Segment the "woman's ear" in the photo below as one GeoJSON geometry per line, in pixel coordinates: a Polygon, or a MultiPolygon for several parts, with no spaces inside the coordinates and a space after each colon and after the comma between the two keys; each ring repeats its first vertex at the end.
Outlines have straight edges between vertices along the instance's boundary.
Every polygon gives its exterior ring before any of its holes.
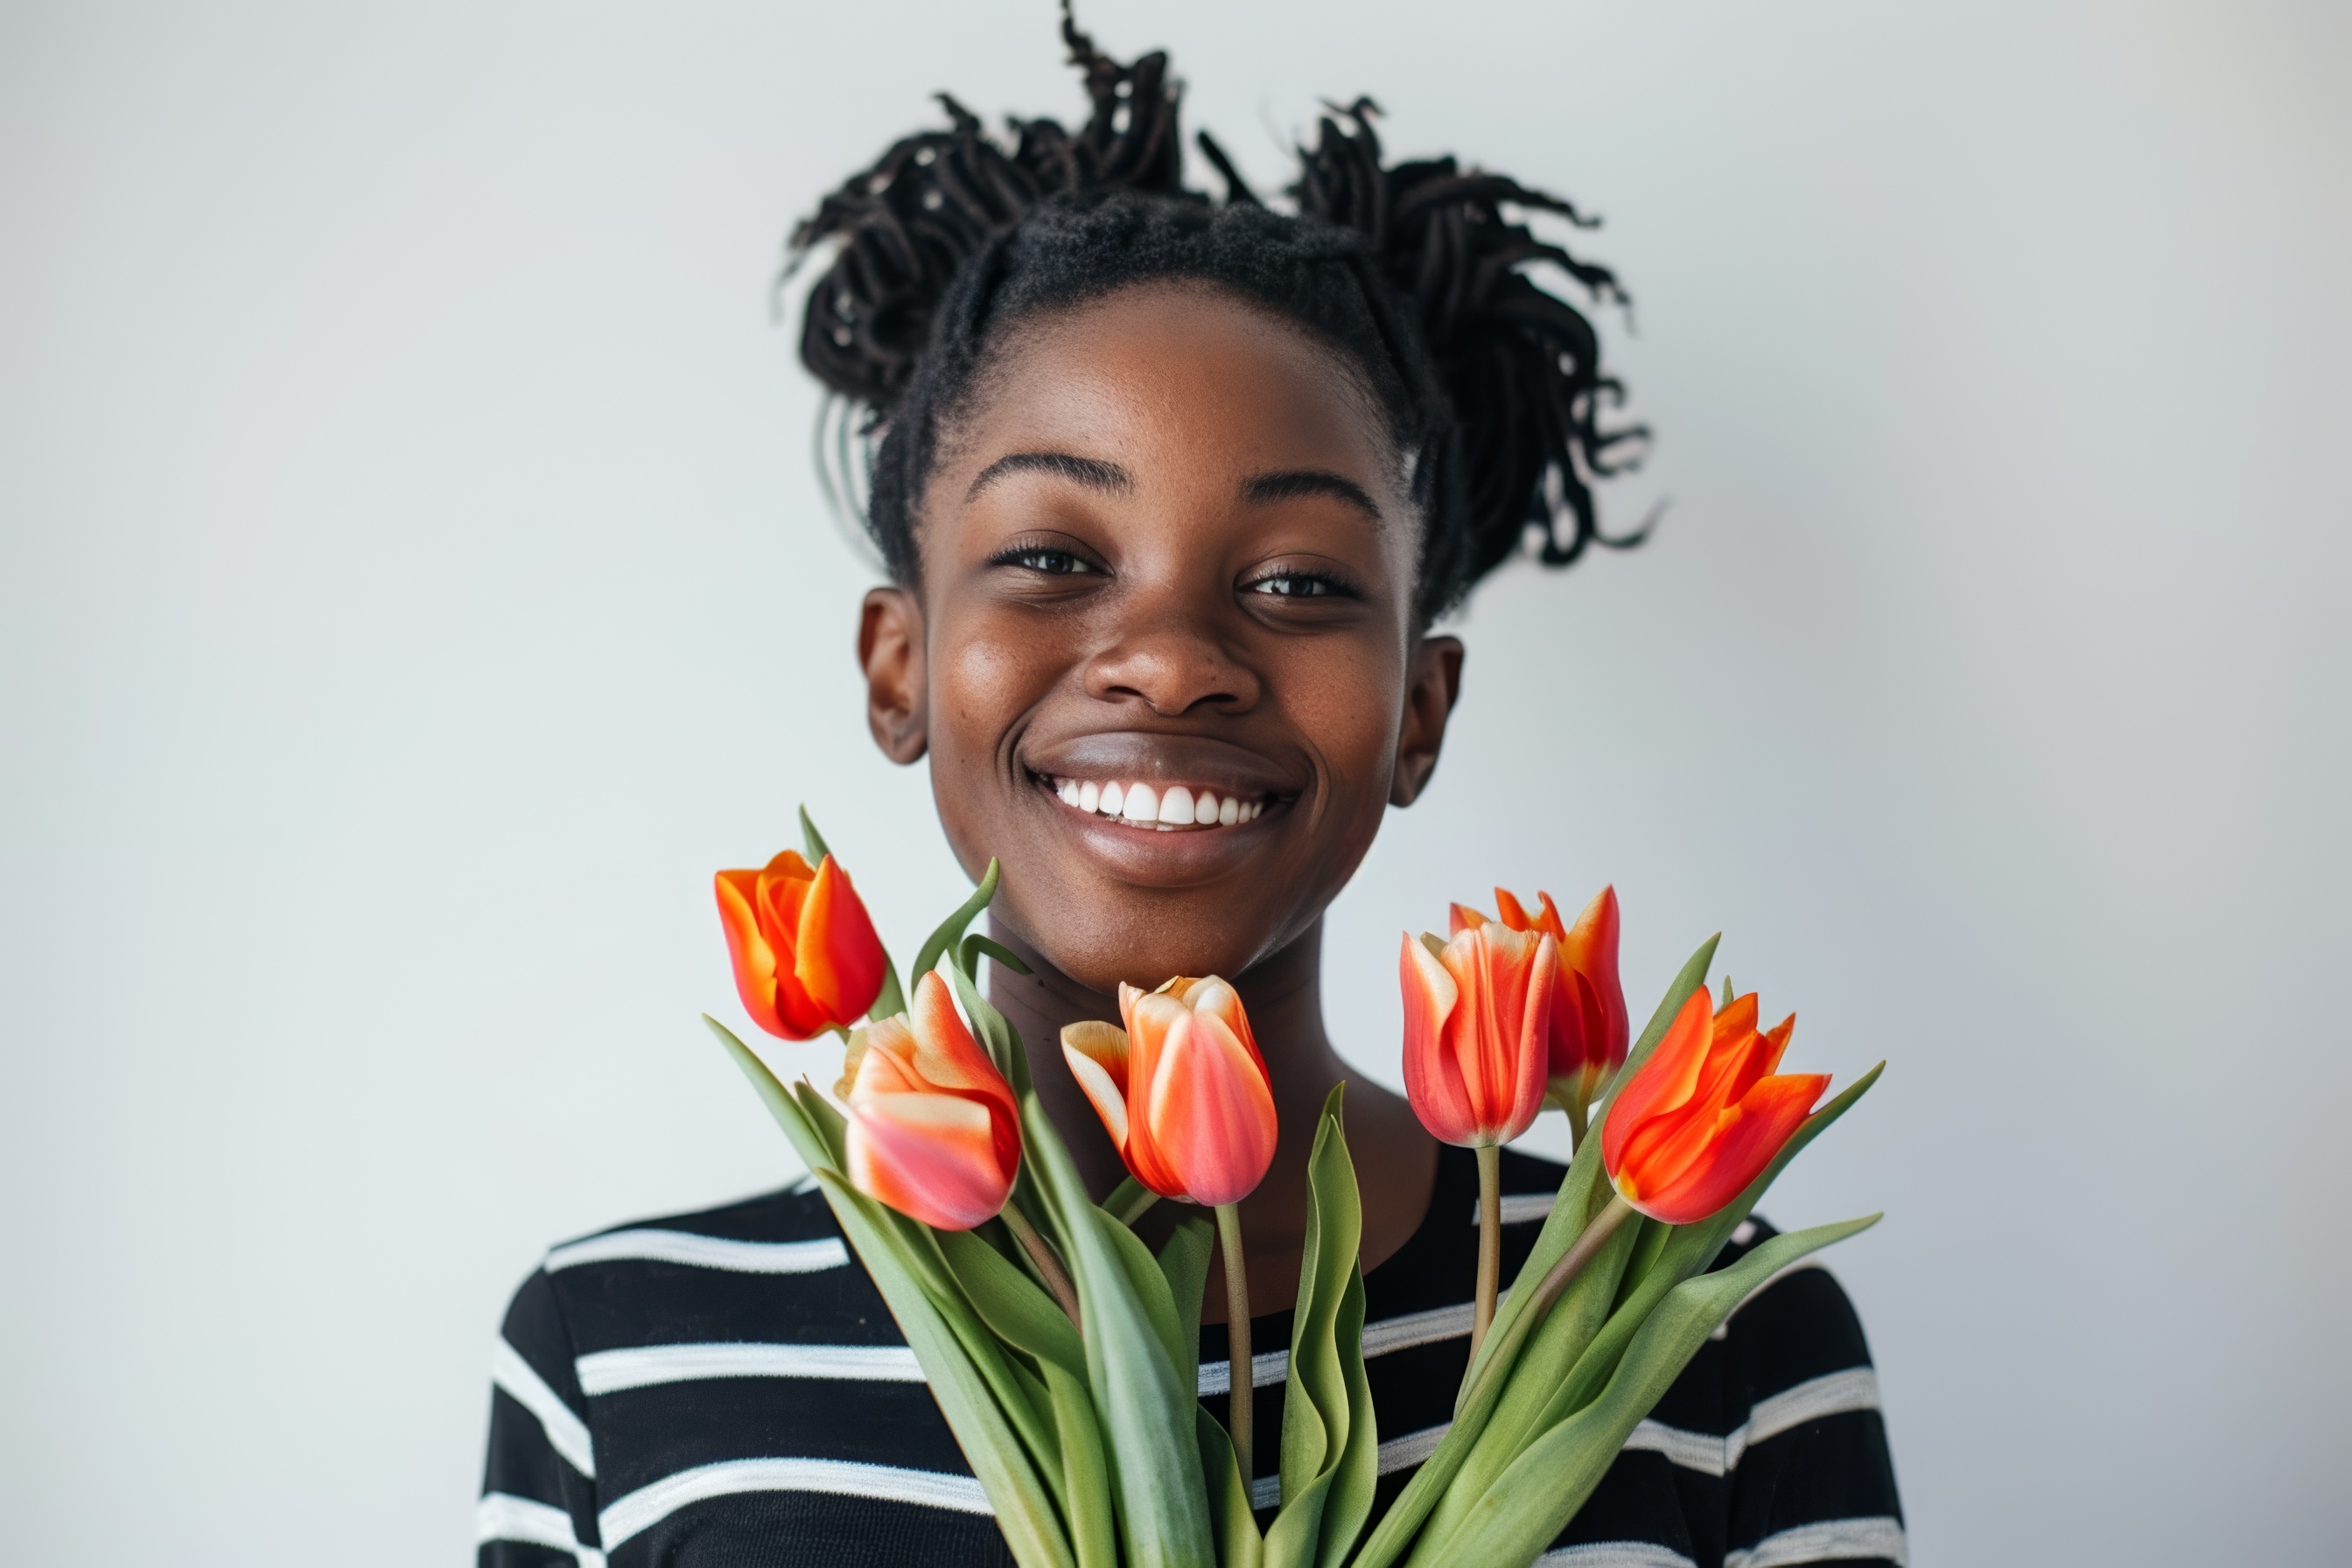
{"type": "Polygon", "coordinates": [[[857,645],[858,657],[867,682],[869,729],[877,746],[892,762],[908,765],[923,756],[927,748],[927,674],[921,611],[914,595],[896,586],[871,589],[864,597],[857,645]]]}
{"type": "Polygon", "coordinates": [[[1424,790],[1435,768],[1449,717],[1458,695],[1465,649],[1459,639],[1450,635],[1424,637],[1414,651],[1410,670],[1390,800],[1396,806],[1410,806],[1424,790]]]}

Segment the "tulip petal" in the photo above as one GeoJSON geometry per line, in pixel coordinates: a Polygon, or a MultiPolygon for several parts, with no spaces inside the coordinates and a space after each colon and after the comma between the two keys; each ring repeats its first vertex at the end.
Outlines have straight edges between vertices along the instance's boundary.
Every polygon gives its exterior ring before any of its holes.
{"type": "Polygon", "coordinates": [[[887,963],[877,932],[846,875],[828,855],[817,868],[798,910],[793,973],[805,993],[827,1014],[830,1022],[845,1025],[865,1015],[879,994],[887,963]]]}
{"type": "Polygon", "coordinates": [[[1828,1075],[1789,1075],[1764,1079],[1739,1103],[1722,1112],[1709,1132],[1709,1145],[1703,1157],[1692,1162],[1665,1185],[1651,1192],[1619,1191],[1632,1206],[1647,1215],[1671,1225],[1688,1225],[1716,1213],[1745,1191],[1802,1125],[1829,1081],[1828,1075]]]}
{"type": "Polygon", "coordinates": [[[978,1094],[1000,1105],[1008,1117],[1018,1115],[1009,1087],[955,1008],[949,985],[936,969],[920,976],[907,1017],[917,1049],[912,1061],[925,1082],[936,1089],[961,1094],[978,1094]]]}
{"type": "Polygon", "coordinates": [[[1011,1192],[1013,1171],[1000,1161],[992,1112],[984,1104],[955,1096],[926,1093],[861,1095],[851,1102],[847,1152],[848,1174],[854,1186],[898,1212],[940,1229],[967,1230],[998,1214],[1011,1192]]]}
{"type": "Polygon", "coordinates": [[[751,900],[756,890],[757,873],[747,871],[720,871],[715,875],[714,888],[740,999],[756,1026],[769,1034],[787,1038],[806,1039],[812,1032],[790,1032],[776,1008],[776,954],[762,934],[751,900]]]}
{"type": "Polygon", "coordinates": [[[1277,1121],[1269,1086],[1261,1068],[1229,1028],[1216,1016],[1188,1012],[1171,1023],[1141,1110],[1156,1148],[1188,1198],[1211,1207],[1235,1202],[1256,1187],[1271,1163],[1276,1142],[1277,1121]]]}
{"type": "Polygon", "coordinates": [[[1448,969],[1431,950],[1428,942],[1405,935],[1400,955],[1400,977],[1404,1016],[1402,1062],[1410,1103],[1429,1132],[1448,1143],[1465,1143],[1474,1135],[1468,1108],[1460,1089],[1459,1078],[1445,1060],[1444,1026],[1459,1003],[1460,990],[1448,969]]]}
{"type": "Polygon", "coordinates": [[[1622,1172],[1626,1142],[1641,1125],[1655,1116],[1674,1110],[1687,1101],[1696,1086],[1712,1038],[1711,1001],[1703,986],[1690,994],[1660,1042],[1628,1081],[1612,1096],[1603,1126],[1602,1160],[1612,1178],[1622,1172]]]}
{"type": "Polygon", "coordinates": [[[1495,890],[1497,907],[1497,920],[1512,931],[1528,931],[1536,925],[1518,900],[1506,889],[1498,887],[1495,890]]]}
{"type": "Polygon", "coordinates": [[[1088,1021],[1065,1026],[1061,1037],[1066,1061],[1099,1117],[1116,1147],[1125,1155],[1129,1138],[1129,1119],[1126,1097],[1129,1058],[1127,1033],[1105,1022],[1088,1021]]]}

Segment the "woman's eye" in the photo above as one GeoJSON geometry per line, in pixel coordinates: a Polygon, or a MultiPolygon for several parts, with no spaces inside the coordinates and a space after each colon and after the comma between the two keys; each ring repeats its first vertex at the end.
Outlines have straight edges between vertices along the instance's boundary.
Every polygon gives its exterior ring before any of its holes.
{"type": "Polygon", "coordinates": [[[1064,575],[1094,573],[1098,569],[1071,551],[1045,548],[1014,551],[999,559],[1003,563],[1020,566],[1049,575],[1064,575]]]}
{"type": "Polygon", "coordinates": [[[1338,585],[1328,578],[1307,574],[1284,573],[1259,579],[1248,584],[1248,591],[1280,597],[1298,598],[1332,595],[1339,591],[1338,585]]]}

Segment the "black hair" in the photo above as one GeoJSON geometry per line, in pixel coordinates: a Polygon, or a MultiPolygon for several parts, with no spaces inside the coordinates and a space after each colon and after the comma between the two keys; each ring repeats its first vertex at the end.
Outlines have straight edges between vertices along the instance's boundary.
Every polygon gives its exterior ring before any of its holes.
{"type": "Polygon", "coordinates": [[[838,247],[807,297],[800,350],[805,366],[833,392],[843,479],[854,480],[853,434],[871,450],[862,521],[898,581],[917,578],[914,515],[939,438],[1004,326],[1034,311],[1077,303],[1144,279],[1190,279],[1229,289],[1293,320],[1358,363],[1390,419],[1423,522],[1415,607],[1433,619],[1537,532],[1538,559],[1565,566],[1594,543],[1622,548],[1646,534],[1606,535],[1597,519],[1592,485],[1639,462],[1648,429],[1603,425],[1624,389],[1601,369],[1599,340],[1587,316],[1525,275],[1530,264],[1552,263],[1600,301],[1627,301],[1612,273],[1540,240],[1507,210],[1554,215],[1580,228],[1595,226],[1567,202],[1445,157],[1384,166],[1370,99],[1329,110],[1289,192],[1296,215],[1269,210],[1206,132],[1197,145],[1226,186],[1222,201],[1183,185],[1178,88],[1159,51],[1123,66],[1098,51],[1064,3],[1063,37],[1085,78],[1092,112],[1076,133],[1051,120],[1011,120],[1003,143],[953,98],[940,95],[949,127],[906,136],[831,195],[792,237],[792,266],[828,241],[838,247]]]}

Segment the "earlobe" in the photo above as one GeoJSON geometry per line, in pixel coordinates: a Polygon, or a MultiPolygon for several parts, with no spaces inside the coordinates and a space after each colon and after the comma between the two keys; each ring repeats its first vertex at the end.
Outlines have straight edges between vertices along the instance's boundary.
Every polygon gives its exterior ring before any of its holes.
{"type": "Polygon", "coordinates": [[[924,756],[928,744],[927,674],[921,611],[913,595],[899,587],[870,589],[863,601],[856,652],[867,682],[869,730],[878,748],[895,763],[910,764],[924,756]]]}
{"type": "Polygon", "coordinates": [[[1395,806],[1410,806],[1424,790],[1434,772],[1451,711],[1457,700],[1465,649],[1459,639],[1449,635],[1424,638],[1413,651],[1389,802],[1395,806]]]}

